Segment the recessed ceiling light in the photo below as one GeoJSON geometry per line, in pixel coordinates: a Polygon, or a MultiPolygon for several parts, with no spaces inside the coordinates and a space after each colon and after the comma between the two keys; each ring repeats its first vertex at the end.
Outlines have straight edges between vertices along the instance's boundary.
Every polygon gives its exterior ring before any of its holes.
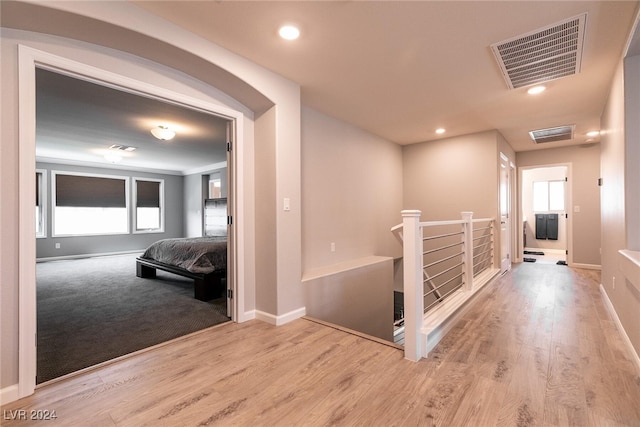
{"type": "Polygon", "coordinates": [[[293,40],[298,39],[300,35],[300,31],[296,26],[290,25],[285,25],[281,27],[280,28],[278,32],[281,38],[282,38],[286,40],[293,40]]]}
{"type": "Polygon", "coordinates": [[[589,137],[595,137],[599,135],[600,135],[600,131],[591,131],[586,134],[589,137]]]}
{"type": "Polygon", "coordinates": [[[435,130],[436,135],[437,134],[441,134],[445,133],[446,130],[443,128],[439,128],[435,130]]]}
{"type": "Polygon", "coordinates": [[[545,91],[547,87],[543,86],[535,86],[528,89],[527,93],[531,95],[534,95],[539,94],[545,91]]]}

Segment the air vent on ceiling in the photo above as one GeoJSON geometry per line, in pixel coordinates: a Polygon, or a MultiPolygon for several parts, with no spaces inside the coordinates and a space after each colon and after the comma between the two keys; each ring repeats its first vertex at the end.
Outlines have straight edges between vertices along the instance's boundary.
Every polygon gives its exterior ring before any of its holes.
{"type": "Polygon", "coordinates": [[[580,15],[533,32],[491,45],[491,47],[509,88],[513,89],[560,78],[580,72],[587,13],[580,15]]]}
{"type": "Polygon", "coordinates": [[[120,145],[118,144],[114,144],[110,146],[107,148],[114,150],[131,151],[135,151],[136,149],[136,147],[120,145]]]}
{"type": "Polygon", "coordinates": [[[569,126],[563,126],[551,128],[535,130],[529,132],[531,139],[537,144],[553,142],[558,141],[569,140],[573,139],[573,137],[575,126],[571,125],[569,126]]]}

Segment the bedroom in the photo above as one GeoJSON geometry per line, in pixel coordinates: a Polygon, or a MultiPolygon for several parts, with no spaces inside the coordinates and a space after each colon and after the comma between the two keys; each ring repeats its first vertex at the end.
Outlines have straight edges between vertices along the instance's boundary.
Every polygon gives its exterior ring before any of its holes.
{"type": "Polygon", "coordinates": [[[36,72],[36,194],[36,234],[38,322],[38,383],[228,320],[227,302],[221,288],[227,281],[218,279],[218,290],[199,296],[192,278],[158,271],[154,268],[136,277],[136,257],[151,244],[162,239],[224,235],[224,259],[217,262],[226,264],[227,132],[228,119],[92,83],[40,68],[36,72]],[[173,141],[157,139],[142,129],[162,120],[177,130],[173,141]],[[205,201],[220,204],[214,217],[205,215],[205,201]],[[217,222],[207,225],[205,217],[217,222]]]}

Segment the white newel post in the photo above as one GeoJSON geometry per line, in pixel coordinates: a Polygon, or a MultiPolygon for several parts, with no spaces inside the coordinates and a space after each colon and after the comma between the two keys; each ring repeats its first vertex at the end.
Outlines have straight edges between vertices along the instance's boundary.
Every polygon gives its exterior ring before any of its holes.
{"type": "Polygon", "coordinates": [[[423,252],[422,229],[420,225],[421,210],[403,210],[403,263],[404,277],[403,281],[404,293],[405,351],[405,358],[414,361],[420,360],[422,356],[421,329],[423,317],[423,252]]]}
{"type": "Polygon", "coordinates": [[[469,291],[473,289],[473,262],[474,264],[473,255],[473,224],[472,220],[473,216],[473,212],[461,212],[462,220],[465,221],[463,228],[463,248],[464,252],[463,257],[464,264],[463,268],[464,290],[469,291]]]}

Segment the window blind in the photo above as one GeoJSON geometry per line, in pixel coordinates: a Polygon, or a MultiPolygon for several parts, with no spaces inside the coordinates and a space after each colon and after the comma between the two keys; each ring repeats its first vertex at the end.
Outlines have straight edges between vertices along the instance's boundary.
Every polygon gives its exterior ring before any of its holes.
{"type": "Polygon", "coordinates": [[[148,181],[136,180],[136,207],[160,207],[160,182],[156,181],[148,181]]]}
{"type": "Polygon", "coordinates": [[[76,175],[75,175],[56,174],[56,206],[63,207],[115,207],[122,208],[126,207],[126,180],[120,179],[76,175]]]}
{"type": "Polygon", "coordinates": [[[40,172],[36,172],[36,206],[40,206],[40,199],[41,195],[40,190],[41,185],[42,173],[40,172]]]}

